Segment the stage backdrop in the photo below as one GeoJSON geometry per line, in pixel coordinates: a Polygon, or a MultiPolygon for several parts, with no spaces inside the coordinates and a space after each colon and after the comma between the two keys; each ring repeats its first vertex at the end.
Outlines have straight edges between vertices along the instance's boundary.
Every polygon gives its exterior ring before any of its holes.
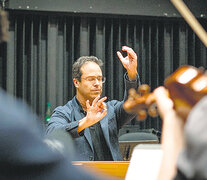
{"type": "MultiPolygon", "coordinates": [[[[128,16],[118,16],[95,14],[87,14],[48,12],[21,11],[9,10],[10,27],[9,32],[9,43],[0,45],[0,86],[10,93],[25,100],[39,116],[43,124],[44,122],[47,102],[51,103],[53,108],[60,105],[63,105],[74,96],[75,92],[72,80],[72,75],[71,70],[73,62],[79,57],[83,55],[93,55],[103,60],[105,64],[103,70],[106,80],[103,93],[110,100],[114,99],[121,100],[123,96],[124,83],[123,78],[125,71],[116,55],[116,51],[121,49],[123,45],[131,46],[138,55],[138,71],[140,76],[141,82],[149,84],[153,89],[163,84],[165,78],[181,65],[188,64],[198,67],[202,66],[206,67],[207,52],[205,47],[182,18],[164,17],[128,16]]],[[[128,125],[136,125],[136,130],[153,128],[160,131],[161,129],[161,120],[158,118],[149,118],[141,123],[134,120],[128,125]]],[[[207,23],[206,19],[199,19],[206,30],[207,28],[207,23]]]]}

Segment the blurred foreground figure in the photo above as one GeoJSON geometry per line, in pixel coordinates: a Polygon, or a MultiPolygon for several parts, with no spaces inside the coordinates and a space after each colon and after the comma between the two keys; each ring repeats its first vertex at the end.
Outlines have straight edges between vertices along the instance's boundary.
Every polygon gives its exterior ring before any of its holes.
{"type": "MultiPolygon", "coordinates": [[[[97,179],[90,175],[76,168],[71,164],[70,159],[59,152],[54,148],[50,148],[43,140],[42,132],[40,132],[40,129],[34,120],[36,118],[23,103],[6,94],[3,90],[0,89],[0,115],[1,113],[0,122],[0,180],[13,180],[17,179],[24,180],[41,180],[45,179],[50,180],[55,180],[59,179],[61,180],[68,179],[75,180],[86,179],[90,180],[97,179]]],[[[0,10],[0,42],[7,41],[8,20],[7,22],[6,12],[0,10]]]]}
{"type": "Polygon", "coordinates": [[[160,114],[163,120],[162,137],[162,143],[163,155],[162,164],[160,170],[159,180],[176,179],[176,180],[195,179],[207,179],[207,130],[206,132],[207,124],[206,118],[207,116],[207,97],[205,96],[195,105],[189,114],[185,122],[176,112],[173,107],[174,105],[172,100],[168,96],[167,90],[163,87],[158,87],[154,92],[159,111],[160,114]]]}
{"type": "Polygon", "coordinates": [[[82,172],[78,169],[71,165],[70,159],[66,158],[60,153],[56,150],[48,147],[46,143],[44,143],[42,134],[39,130],[38,126],[34,121],[30,120],[35,118],[24,105],[20,102],[14,102],[13,98],[7,96],[7,94],[0,89],[0,115],[1,113],[0,123],[0,179],[31,179],[35,179],[39,180],[44,179],[62,179],[60,180],[67,179],[90,179],[96,179],[85,172],[82,172]]]}

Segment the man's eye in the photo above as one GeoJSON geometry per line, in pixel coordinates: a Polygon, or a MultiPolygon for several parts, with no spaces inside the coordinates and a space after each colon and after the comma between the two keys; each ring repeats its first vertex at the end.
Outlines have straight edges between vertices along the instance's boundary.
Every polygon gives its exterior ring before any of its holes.
{"type": "Polygon", "coordinates": [[[94,81],[96,79],[94,78],[90,77],[92,78],[88,78],[88,81],[94,81]]]}

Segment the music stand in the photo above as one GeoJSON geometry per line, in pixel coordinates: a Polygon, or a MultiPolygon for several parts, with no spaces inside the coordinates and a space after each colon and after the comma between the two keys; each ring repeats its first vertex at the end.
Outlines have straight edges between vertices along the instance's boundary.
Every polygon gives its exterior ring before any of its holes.
{"type": "Polygon", "coordinates": [[[140,140],[138,141],[119,141],[119,145],[121,153],[123,157],[123,160],[129,161],[131,158],[132,153],[134,148],[138,145],[143,144],[157,144],[160,142],[157,140],[140,140]]]}

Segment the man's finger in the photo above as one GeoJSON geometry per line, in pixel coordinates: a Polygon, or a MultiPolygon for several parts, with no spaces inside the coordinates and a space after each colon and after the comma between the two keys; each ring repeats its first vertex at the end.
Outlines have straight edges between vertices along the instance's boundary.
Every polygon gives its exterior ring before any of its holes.
{"type": "Polygon", "coordinates": [[[89,100],[87,100],[86,103],[87,111],[90,107],[89,100]]]}
{"type": "Polygon", "coordinates": [[[122,54],[118,51],[117,50],[117,55],[122,63],[123,65],[124,61],[124,58],[122,54]]]}
{"type": "Polygon", "coordinates": [[[103,102],[102,105],[103,105],[103,109],[107,109],[107,107],[106,103],[103,102]]]}
{"type": "Polygon", "coordinates": [[[99,107],[99,111],[102,112],[104,110],[102,109],[107,109],[107,107],[106,103],[103,102],[103,103],[98,106],[99,107]]]}
{"type": "Polygon", "coordinates": [[[103,104],[102,103],[108,98],[106,96],[102,98],[98,101],[97,105],[99,106],[103,104]]]}
{"type": "Polygon", "coordinates": [[[100,97],[100,95],[99,95],[93,100],[92,105],[93,107],[97,102],[100,97]]]}
{"type": "Polygon", "coordinates": [[[135,57],[137,56],[135,52],[134,53],[133,49],[127,46],[123,46],[122,49],[122,51],[128,51],[126,52],[132,56],[136,56],[135,57]]]}

